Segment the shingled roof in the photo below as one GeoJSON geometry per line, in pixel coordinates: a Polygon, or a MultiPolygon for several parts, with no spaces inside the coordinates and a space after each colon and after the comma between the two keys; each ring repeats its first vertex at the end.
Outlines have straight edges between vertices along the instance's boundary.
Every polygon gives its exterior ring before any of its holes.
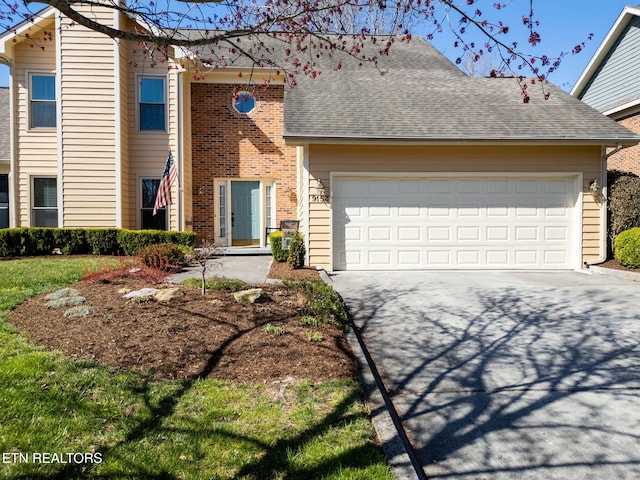
{"type": "Polygon", "coordinates": [[[344,61],[342,70],[325,69],[316,79],[300,78],[296,87],[287,91],[285,99],[285,139],[294,142],[315,139],[336,139],[467,142],[498,141],[538,141],[545,142],[564,141],[608,144],[637,144],[640,137],[551,84],[543,86],[550,96],[546,101],[538,85],[529,85],[531,102],[524,104],[516,78],[486,78],[470,77],[464,74],[425,40],[415,37],[409,42],[396,42],[391,49],[390,55],[379,60],[378,69],[367,63],[360,67],[353,61],[344,61]]]}

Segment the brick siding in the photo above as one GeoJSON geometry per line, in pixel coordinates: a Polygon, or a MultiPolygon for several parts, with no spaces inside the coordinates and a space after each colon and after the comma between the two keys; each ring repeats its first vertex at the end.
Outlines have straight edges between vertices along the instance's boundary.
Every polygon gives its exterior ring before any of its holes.
{"type": "Polygon", "coordinates": [[[285,145],[283,137],[284,120],[283,116],[284,86],[273,86],[257,92],[256,108],[250,114],[239,114],[232,106],[233,85],[223,84],[195,83],[191,85],[193,228],[200,238],[215,238],[214,197],[214,178],[275,179],[276,222],[285,219],[296,219],[296,148],[285,145]]]}
{"type": "MultiPolygon", "coordinates": [[[[608,170],[617,170],[634,173],[635,174],[640,175],[640,145],[622,149],[619,153],[613,155],[608,159],[607,164],[608,170]]],[[[618,121],[619,124],[639,134],[640,134],[640,112],[618,121]]]]}

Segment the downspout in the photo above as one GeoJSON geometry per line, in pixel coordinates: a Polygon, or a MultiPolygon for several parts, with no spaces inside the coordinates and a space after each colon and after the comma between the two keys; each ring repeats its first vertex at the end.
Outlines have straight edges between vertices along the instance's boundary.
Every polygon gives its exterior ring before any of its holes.
{"type": "Polygon", "coordinates": [[[601,239],[600,254],[598,258],[586,261],[584,263],[585,268],[603,263],[607,260],[607,236],[608,232],[607,223],[608,182],[607,181],[607,162],[608,158],[622,150],[624,148],[621,143],[618,143],[615,149],[603,156],[601,162],[601,168],[602,200],[604,204],[601,209],[601,218],[600,231],[604,233],[604,240],[601,239]]]}
{"type": "Polygon", "coordinates": [[[57,14],[55,18],[56,32],[55,38],[56,46],[56,67],[55,71],[56,119],[57,155],[57,195],[58,217],[58,227],[62,229],[65,225],[64,222],[65,206],[64,177],[63,134],[62,111],[64,105],[62,91],[63,72],[62,49],[62,14],[57,14]]]}

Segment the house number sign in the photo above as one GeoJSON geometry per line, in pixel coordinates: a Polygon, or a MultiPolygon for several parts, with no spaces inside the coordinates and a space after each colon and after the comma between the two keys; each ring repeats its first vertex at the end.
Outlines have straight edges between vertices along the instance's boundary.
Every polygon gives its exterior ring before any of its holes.
{"type": "Polygon", "coordinates": [[[312,203],[327,203],[329,202],[328,195],[312,194],[310,197],[311,204],[312,203]]]}

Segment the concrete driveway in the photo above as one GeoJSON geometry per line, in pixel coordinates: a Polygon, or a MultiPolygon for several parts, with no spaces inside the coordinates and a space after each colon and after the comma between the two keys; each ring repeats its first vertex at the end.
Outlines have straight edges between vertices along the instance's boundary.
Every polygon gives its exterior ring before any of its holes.
{"type": "Polygon", "coordinates": [[[640,283],[574,272],[340,272],[332,277],[336,290],[343,296],[379,370],[428,478],[489,479],[640,479],[640,283]]]}

